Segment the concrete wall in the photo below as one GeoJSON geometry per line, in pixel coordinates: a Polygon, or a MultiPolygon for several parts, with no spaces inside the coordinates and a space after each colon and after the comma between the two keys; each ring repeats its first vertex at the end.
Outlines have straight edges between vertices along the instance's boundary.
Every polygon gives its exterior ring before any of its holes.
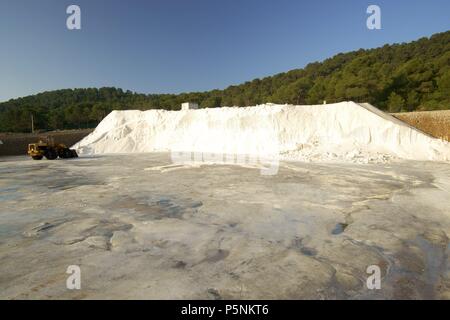
{"type": "Polygon", "coordinates": [[[0,156],[22,155],[26,155],[27,153],[28,144],[37,142],[41,136],[43,138],[49,136],[53,137],[55,143],[62,143],[70,147],[93,131],[93,129],[85,129],[83,130],[75,130],[59,131],[43,133],[39,134],[15,133],[0,133],[0,141],[3,141],[0,144],[0,156]]]}

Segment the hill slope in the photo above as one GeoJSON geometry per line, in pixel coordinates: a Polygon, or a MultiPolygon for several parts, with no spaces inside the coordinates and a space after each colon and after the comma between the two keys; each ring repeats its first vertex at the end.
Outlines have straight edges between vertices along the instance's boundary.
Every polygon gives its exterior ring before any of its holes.
{"type": "Polygon", "coordinates": [[[207,108],[223,106],[246,106],[269,102],[295,104],[317,104],[325,100],[330,103],[351,100],[359,102],[368,102],[382,109],[392,112],[424,110],[450,109],[450,30],[406,44],[386,45],[380,48],[339,54],[322,62],[311,63],[303,69],[298,69],[219,90],[177,94],[140,94],[113,88],[66,89],[48,92],[8,101],[0,104],[0,131],[25,132],[30,131],[30,117],[33,113],[36,127],[40,129],[63,129],[87,127],[93,127],[112,110],[137,109],[141,110],[154,109],[163,109],[174,110],[179,109],[182,102],[189,101],[198,102],[201,107],[207,108]]]}

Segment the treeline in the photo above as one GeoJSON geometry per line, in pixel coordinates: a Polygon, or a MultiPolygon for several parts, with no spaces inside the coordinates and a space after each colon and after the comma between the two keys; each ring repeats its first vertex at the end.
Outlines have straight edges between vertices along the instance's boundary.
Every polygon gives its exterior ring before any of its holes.
{"type": "Polygon", "coordinates": [[[298,69],[262,79],[258,79],[221,90],[176,94],[140,94],[115,88],[107,88],[69,89],[53,91],[8,101],[0,104],[0,131],[21,132],[29,132],[31,128],[31,115],[34,119],[35,128],[46,130],[95,127],[111,110],[137,109],[141,110],[156,109],[178,110],[183,101],[197,102],[203,108],[213,108],[223,106],[249,106],[269,102],[295,104],[320,104],[325,100],[329,103],[350,100],[361,102],[369,102],[383,110],[393,112],[423,110],[450,109],[450,31],[405,44],[386,45],[378,49],[362,50],[337,55],[322,62],[311,63],[303,69],[298,69]]]}

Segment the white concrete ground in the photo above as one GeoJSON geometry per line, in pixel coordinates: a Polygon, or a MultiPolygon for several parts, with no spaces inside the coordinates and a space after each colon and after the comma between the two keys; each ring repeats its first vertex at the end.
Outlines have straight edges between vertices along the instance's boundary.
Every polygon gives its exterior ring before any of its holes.
{"type": "Polygon", "coordinates": [[[262,175],[258,168],[221,165],[190,167],[172,165],[169,154],[136,154],[49,161],[32,161],[25,157],[0,158],[0,299],[91,299],[137,298],[142,299],[342,299],[417,298],[450,299],[449,246],[450,224],[450,167],[449,163],[413,162],[363,165],[349,164],[319,164],[282,162],[276,175],[262,175]],[[78,265],[81,269],[81,290],[67,290],[66,284],[68,265],[78,265]],[[381,268],[381,290],[369,290],[366,285],[367,269],[371,264],[381,268]]]}

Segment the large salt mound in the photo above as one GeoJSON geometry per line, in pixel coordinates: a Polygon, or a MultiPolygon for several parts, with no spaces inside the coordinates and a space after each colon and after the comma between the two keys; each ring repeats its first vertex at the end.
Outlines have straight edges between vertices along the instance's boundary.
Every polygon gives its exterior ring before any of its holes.
{"type": "Polygon", "coordinates": [[[450,161],[450,147],[448,143],[432,137],[367,104],[358,104],[351,101],[333,104],[309,106],[276,105],[272,104],[241,108],[233,107],[178,111],[153,110],[145,111],[113,111],[99,124],[95,131],[74,146],[80,154],[121,153],[176,151],[204,152],[219,154],[279,154],[284,158],[295,160],[317,161],[340,160],[358,162],[385,161],[393,157],[400,159],[450,161]]]}

